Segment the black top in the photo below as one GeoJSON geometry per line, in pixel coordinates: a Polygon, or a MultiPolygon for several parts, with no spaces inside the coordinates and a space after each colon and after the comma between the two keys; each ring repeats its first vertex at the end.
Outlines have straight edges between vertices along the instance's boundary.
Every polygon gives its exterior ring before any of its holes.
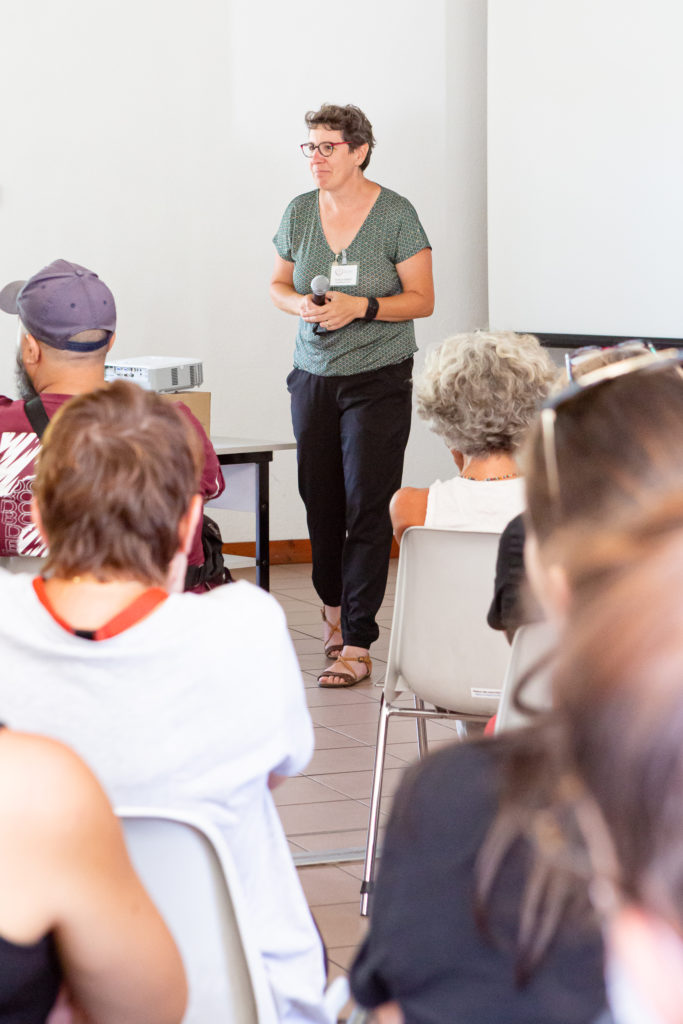
{"type": "Polygon", "coordinates": [[[519,626],[538,621],[542,618],[542,613],[528,587],[524,562],[525,524],[521,514],[510,521],[500,537],[496,564],[494,596],[487,617],[488,626],[497,630],[504,630],[510,640],[519,626]]]}
{"type": "Polygon", "coordinates": [[[491,930],[504,941],[504,947],[482,936],[473,917],[475,859],[497,809],[499,788],[504,772],[508,742],[490,739],[443,749],[409,772],[395,798],[371,909],[371,927],[351,969],[351,990],[361,1006],[374,1007],[392,998],[399,1002],[407,1024],[586,1024],[595,1020],[605,1005],[602,946],[599,930],[594,923],[568,922],[552,944],[544,960],[523,989],[516,987],[512,943],[517,930],[520,893],[524,885],[528,848],[521,840],[512,850],[500,872],[492,894],[491,930]]]}
{"type": "MultiPolygon", "coordinates": [[[[34,944],[24,945],[12,943],[0,936],[0,1024],[43,1024],[55,1002],[61,982],[61,972],[52,935],[47,935],[34,944]]],[[[5,726],[0,722],[0,731],[5,726]]]]}
{"type": "Polygon", "coordinates": [[[0,1024],[43,1024],[55,1002],[61,981],[61,972],[52,935],[47,935],[32,945],[17,945],[0,937],[0,1024]]]}

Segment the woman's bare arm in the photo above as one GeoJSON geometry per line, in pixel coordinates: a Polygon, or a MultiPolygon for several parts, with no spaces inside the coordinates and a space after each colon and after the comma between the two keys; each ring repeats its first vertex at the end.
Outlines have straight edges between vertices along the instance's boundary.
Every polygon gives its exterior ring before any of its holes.
{"type": "Polygon", "coordinates": [[[179,1024],[186,1004],[186,985],[182,963],[172,938],[131,866],[119,824],[102,790],[92,774],[74,754],[60,744],[44,738],[4,732],[0,736],[0,822],[2,833],[0,868],[3,878],[16,889],[17,897],[13,904],[0,904],[0,931],[13,941],[32,941],[53,930],[71,1000],[91,1024],[179,1024]]]}
{"type": "Polygon", "coordinates": [[[303,296],[296,292],[293,282],[294,263],[283,260],[277,253],[270,285],[270,293],[272,301],[277,308],[292,315],[301,316],[301,305],[303,296]]]}
{"type": "Polygon", "coordinates": [[[428,247],[395,266],[402,286],[402,292],[398,295],[379,298],[379,310],[377,319],[394,322],[431,316],[434,308],[434,292],[432,268],[432,252],[428,247]]]}
{"type": "MultiPolygon", "coordinates": [[[[293,315],[302,316],[305,321],[311,323],[324,323],[332,330],[338,329],[355,319],[364,318],[367,309],[368,297],[360,297],[333,290],[327,292],[325,306],[314,305],[311,295],[302,296],[294,290],[293,279],[294,264],[283,260],[276,254],[270,289],[271,299],[278,308],[293,315]]],[[[431,249],[425,248],[410,258],[395,266],[403,289],[399,295],[378,298],[379,308],[375,319],[391,322],[397,322],[431,315],[434,307],[434,296],[431,249]]]]}
{"type": "MultiPolygon", "coordinates": [[[[402,292],[396,296],[378,297],[378,310],[375,320],[398,322],[431,315],[434,307],[434,293],[432,273],[432,257],[430,249],[425,248],[410,258],[395,266],[402,286],[402,292]]],[[[324,307],[314,305],[308,295],[298,310],[305,321],[312,323],[323,323],[332,330],[340,328],[355,319],[364,318],[369,298],[349,295],[343,292],[333,290],[326,293],[326,303],[324,307]]]]}
{"type": "Polygon", "coordinates": [[[407,487],[403,487],[392,496],[389,509],[394,535],[399,544],[407,527],[424,525],[426,517],[429,490],[407,487]]]}

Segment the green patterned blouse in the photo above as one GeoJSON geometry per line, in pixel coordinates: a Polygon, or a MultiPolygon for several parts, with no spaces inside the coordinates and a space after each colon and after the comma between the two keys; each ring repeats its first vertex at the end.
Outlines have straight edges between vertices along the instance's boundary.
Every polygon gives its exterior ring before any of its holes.
{"type": "MultiPolygon", "coordinates": [[[[334,287],[354,296],[381,297],[399,294],[402,288],[395,266],[431,245],[413,207],[407,200],[391,190],[383,188],[350,246],[345,250],[346,262],[358,264],[357,285],[334,287]]],[[[414,324],[412,320],[395,323],[377,320],[366,322],[358,319],[336,331],[314,335],[312,326],[299,318],[294,357],[294,367],[322,376],[346,376],[373,370],[403,361],[416,351],[414,324]]],[[[293,281],[296,291],[303,295],[310,293],[311,280],[322,273],[329,278],[331,263],[343,261],[344,254],[335,254],[330,248],[321,226],[318,202],[318,189],[296,197],[288,206],[273,241],[280,258],[294,264],[293,281]]]]}

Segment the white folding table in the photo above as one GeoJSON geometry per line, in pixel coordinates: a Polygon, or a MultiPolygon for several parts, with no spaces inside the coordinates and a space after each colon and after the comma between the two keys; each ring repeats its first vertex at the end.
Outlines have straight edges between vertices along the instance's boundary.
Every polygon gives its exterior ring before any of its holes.
{"type": "Polygon", "coordinates": [[[218,436],[212,436],[211,440],[221,465],[226,487],[221,496],[208,502],[206,506],[241,511],[254,511],[256,519],[255,530],[256,554],[256,583],[265,590],[269,590],[270,561],[269,556],[269,464],[272,460],[274,451],[296,449],[295,441],[275,442],[258,439],[218,436]]]}

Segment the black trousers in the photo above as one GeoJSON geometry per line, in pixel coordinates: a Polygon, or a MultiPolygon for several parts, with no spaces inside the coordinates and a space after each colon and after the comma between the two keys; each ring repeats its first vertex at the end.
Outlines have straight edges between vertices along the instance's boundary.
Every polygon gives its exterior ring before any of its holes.
{"type": "Polygon", "coordinates": [[[343,642],[367,649],[380,633],[374,620],[385,593],[392,536],[388,507],[391,496],[401,485],[404,453],[410,430],[413,358],[400,363],[357,375],[324,377],[295,368],[287,378],[297,450],[299,491],[306,507],[313,562],[313,584],[322,602],[329,606],[341,605],[343,642]]]}

